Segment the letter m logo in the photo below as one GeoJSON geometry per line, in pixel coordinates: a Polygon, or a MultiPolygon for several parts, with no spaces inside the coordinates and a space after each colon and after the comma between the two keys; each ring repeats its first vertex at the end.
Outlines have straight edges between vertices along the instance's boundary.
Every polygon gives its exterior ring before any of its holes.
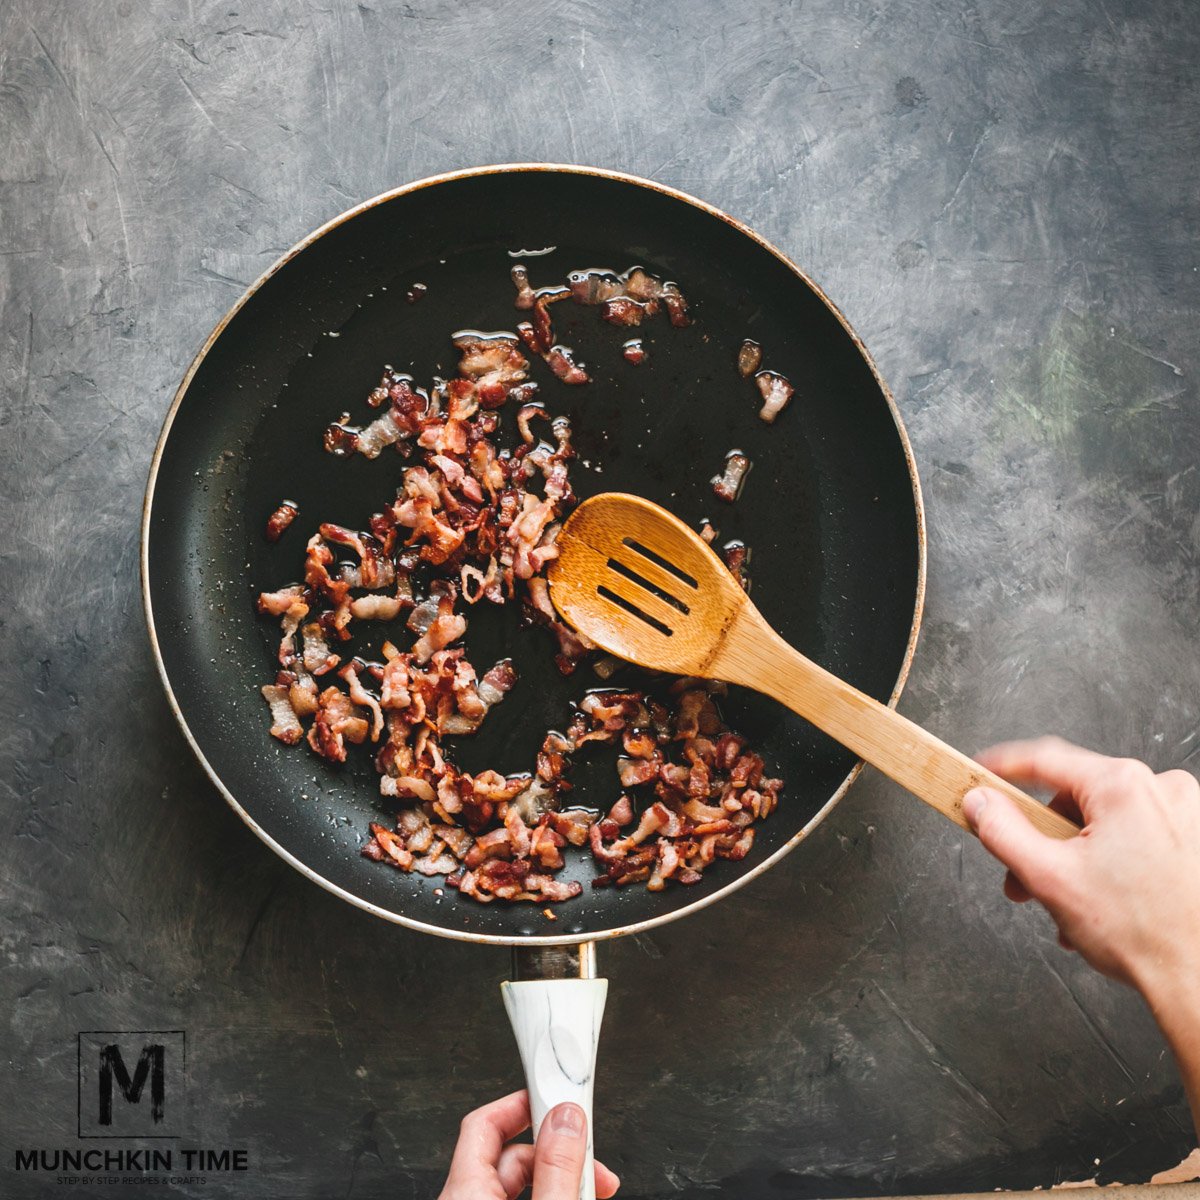
{"type": "Polygon", "coordinates": [[[165,1050],[163,1044],[148,1044],[143,1046],[131,1078],[117,1043],[100,1047],[98,1077],[99,1092],[98,1107],[98,1124],[111,1127],[112,1123],[114,1083],[126,1101],[132,1104],[140,1102],[148,1077],[150,1081],[150,1113],[152,1122],[156,1125],[162,1123],[165,1092],[165,1050]]]}
{"type": "Polygon", "coordinates": [[[91,1031],[78,1034],[78,1131],[80,1138],[177,1138],[185,1134],[187,1068],[186,1035],[183,1031],[91,1031]]]}

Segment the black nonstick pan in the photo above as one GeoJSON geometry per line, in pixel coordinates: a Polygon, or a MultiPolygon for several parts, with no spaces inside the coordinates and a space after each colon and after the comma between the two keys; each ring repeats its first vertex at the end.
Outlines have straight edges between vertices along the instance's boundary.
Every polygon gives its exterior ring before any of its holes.
{"type": "MultiPolygon", "coordinates": [[[[189,742],[225,799],[265,843],[320,885],[381,917],[438,935],[539,949],[594,941],[646,928],[712,902],[776,862],[811,830],[844,792],[858,768],[852,755],[770,700],[734,691],[721,705],[728,724],[745,733],[786,785],[779,810],[762,825],[747,859],[716,864],[696,886],[591,888],[592,864],[575,855],[562,877],[584,880],[584,895],[560,906],[552,923],[532,904],[478,904],[421,875],[402,873],[360,857],[369,822],[391,816],[366,752],[340,767],[271,739],[260,686],[272,678],[279,627],[255,613],[254,596],[296,579],[306,537],[321,520],[358,528],[394,494],[404,461],[390,452],[375,461],[326,455],[321,431],[347,409],[358,416],[385,363],[423,380],[454,373],[453,330],[512,330],[517,319],[510,268],[523,261],[535,285],[562,281],[573,268],[640,266],[680,284],[696,320],[685,329],[654,321],[639,330],[649,357],[636,367],[620,354],[626,334],[572,303],[555,305],[555,333],[586,362],[592,382],[571,388],[533,367],[546,405],[571,417],[579,459],[571,478],[580,497],[613,490],[640,493],[694,524],[707,515],[725,540],[747,542],[754,601],[786,640],[872,697],[896,700],[914,650],[924,588],[924,524],[915,465],[895,405],[860,342],[834,307],[794,264],[738,222],[697,200],[643,179],[580,167],[520,165],[482,168],[422,181],[368,201],[310,235],[267,272],[220,322],[187,372],[168,414],[151,468],[143,522],[142,571],[148,626],[167,694],[189,742]],[[773,426],[757,419],[758,393],[736,370],[737,349],[746,337],[763,345],[766,365],[791,379],[797,394],[773,426]],[[723,505],[708,485],[735,446],[754,463],[738,503],[723,505]],[[302,515],[275,545],[264,538],[265,519],[285,496],[298,503],[302,515]]],[[[568,679],[557,673],[543,630],[522,628],[512,604],[486,614],[473,610],[467,638],[475,662],[514,657],[521,681],[475,736],[456,743],[452,756],[466,770],[528,771],[545,731],[567,724],[571,702],[600,682],[586,665],[568,679]]],[[[596,754],[575,766],[573,803],[607,808],[618,794],[610,755],[596,754]]]]}

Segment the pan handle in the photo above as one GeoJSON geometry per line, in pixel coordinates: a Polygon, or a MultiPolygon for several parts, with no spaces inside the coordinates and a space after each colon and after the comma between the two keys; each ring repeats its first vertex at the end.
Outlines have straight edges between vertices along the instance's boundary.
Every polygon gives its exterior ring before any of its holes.
{"type": "Polygon", "coordinates": [[[587,1148],[579,1200],[595,1200],[593,1125],[593,1085],[599,1033],[607,992],[607,980],[595,978],[594,942],[572,947],[514,949],[514,981],[501,984],[503,1000],[517,1041],[530,1099],[533,1133],[535,1141],[547,1111],[561,1102],[572,1101],[583,1109],[587,1118],[587,1148]]]}

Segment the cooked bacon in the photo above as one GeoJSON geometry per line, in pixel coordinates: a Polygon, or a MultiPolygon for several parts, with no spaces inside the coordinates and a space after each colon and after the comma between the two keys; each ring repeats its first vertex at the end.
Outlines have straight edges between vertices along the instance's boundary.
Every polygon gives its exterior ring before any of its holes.
{"type": "Polygon", "coordinates": [[[401,839],[378,823],[372,823],[370,827],[373,837],[363,849],[362,853],[377,860],[389,861],[394,865],[405,871],[411,870],[413,863],[413,855],[405,846],[401,839]],[[373,846],[383,853],[377,854],[372,852],[373,846]]]}
{"type": "Polygon", "coordinates": [[[665,307],[671,324],[680,328],[690,324],[687,303],[676,284],[663,281],[636,265],[618,277],[608,270],[577,271],[569,274],[568,283],[572,297],[580,304],[601,306],[602,317],[621,325],[640,324],[643,317],[657,313],[660,307],[665,307]]]}
{"type": "Polygon", "coordinates": [[[311,622],[303,627],[302,632],[304,642],[303,663],[305,670],[315,676],[320,676],[337,667],[340,662],[340,656],[332,653],[325,639],[324,630],[319,622],[311,622]]]}
{"type": "Polygon", "coordinates": [[[304,589],[302,585],[293,585],[274,592],[262,592],[257,599],[257,607],[259,612],[276,616],[280,616],[284,614],[303,597],[304,589]]]}
{"type": "Polygon", "coordinates": [[[484,707],[484,712],[488,711],[492,706],[501,701],[517,682],[517,676],[511,659],[505,659],[496,663],[478,683],[477,694],[484,707]]]}
{"type": "Polygon", "coordinates": [[[348,683],[350,700],[355,704],[368,708],[372,715],[370,737],[373,742],[378,741],[384,726],[383,712],[377,699],[363,688],[357,672],[361,665],[358,659],[342,667],[339,676],[348,683]]]}
{"type": "Polygon", "coordinates": [[[515,308],[526,310],[532,308],[535,300],[535,293],[529,283],[527,269],[522,265],[515,265],[511,271],[511,276],[517,291],[515,302],[515,308]]]}
{"type": "Polygon", "coordinates": [[[414,798],[433,804],[437,798],[437,793],[428,781],[411,775],[394,777],[385,775],[381,778],[380,791],[382,795],[397,798],[414,798]]]}
{"type": "Polygon", "coordinates": [[[574,361],[571,350],[567,347],[560,345],[542,344],[544,339],[531,322],[520,322],[517,327],[518,334],[527,347],[533,352],[541,356],[554,375],[568,385],[579,385],[589,382],[589,377],[583,367],[574,361]]]}
{"type": "Polygon", "coordinates": [[[761,345],[750,339],[745,339],[739,349],[737,359],[737,367],[740,375],[744,378],[748,378],[756,373],[761,365],[763,353],[761,345]]]}
{"type": "Polygon", "coordinates": [[[750,552],[748,547],[742,542],[737,539],[726,544],[722,551],[722,556],[727,567],[745,590],[749,591],[749,579],[747,571],[750,552]]]}
{"type": "Polygon", "coordinates": [[[632,823],[634,816],[632,802],[629,796],[623,794],[609,811],[607,819],[615,822],[619,827],[632,823]]]}
{"type": "Polygon", "coordinates": [[[625,343],[622,349],[622,354],[626,361],[636,366],[640,366],[649,356],[642,339],[631,339],[625,343]]]}
{"type": "Polygon", "coordinates": [[[394,620],[404,608],[406,602],[399,597],[385,596],[374,594],[355,598],[350,604],[350,611],[356,619],[369,620],[394,620]]]}
{"type": "Polygon", "coordinates": [[[627,297],[620,297],[607,300],[601,307],[601,315],[604,320],[615,325],[628,327],[640,325],[647,314],[647,308],[641,303],[627,297]]]}
{"type": "Polygon", "coordinates": [[[455,336],[454,343],[460,354],[460,379],[451,382],[452,418],[465,419],[473,415],[476,403],[486,409],[498,408],[507,400],[511,389],[525,380],[528,362],[517,348],[517,339],[508,333],[484,334],[465,332],[455,336]]]}
{"type": "Polygon", "coordinates": [[[338,688],[332,686],[322,691],[318,699],[318,705],[313,724],[308,731],[308,741],[313,750],[333,761],[344,762],[346,758],[345,740],[360,744],[366,739],[369,729],[368,722],[357,715],[349,697],[338,688]]]}
{"type": "Polygon", "coordinates": [[[435,653],[461,637],[466,631],[467,623],[465,618],[453,612],[453,594],[445,593],[439,598],[437,614],[412,647],[412,660],[420,665],[427,662],[435,653]]]}
{"type": "MultiPolygon", "coordinates": [[[[547,411],[527,370],[534,354],[566,384],[586,383],[589,375],[555,339],[552,306],[568,300],[595,307],[610,324],[636,328],[655,318],[688,324],[687,305],[677,287],[640,268],[572,272],[565,285],[533,289],[524,266],[512,270],[517,305],[529,314],[514,333],[459,332],[452,338],[459,357],[454,378],[435,379],[427,392],[389,366],[365,398],[372,414],[359,426],[346,414],[325,431],[330,452],[376,458],[391,444],[400,455],[395,498],[369,517],[363,528],[323,522],[306,545],[302,582],[258,596],[258,609],[280,621],[279,672],[263,694],[272,710],[272,734],[290,744],[306,738],[313,751],[341,763],[351,745],[371,740],[382,794],[397,804],[394,828],[376,821],[361,853],[405,872],[436,877],[482,904],[500,900],[555,904],[580,894],[581,885],[559,879],[569,847],[589,848],[601,871],[597,886],[692,884],[714,860],[742,857],[752,849],[754,825],[777,806],[781,782],[767,778],[762,760],[724,727],[712,698],[718,686],[691,679],[676,683],[666,704],[639,691],[607,689],[583,697],[564,732],[546,733],[531,774],[462,771],[447,757],[446,738],[471,735],[517,682],[511,660],[498,662],[480,678],[462,645],[468,605],[515,602],[554,639],[558,669],[568,674],[593,647],[558,619],[543,572],[558,553],[556,538],[575,499],[569,470],[575,457],[570,421],[547,411]],[[622,794],[606,815],[566,807],[573,759],[591,743],[613,746],[622,794]],[[396,621],[375,662],[335,652],[355,621],[396,621]],[[516,445],[502,445],[501,407],[516,412],[516,445]],[[342,685],[321,687],[320,678],[336,670],[342,685]]],[[[631,363],[645,358],[645,346],[635,337],[622,350],[631,363]]],[[[619,664],[610,658],[596,660],[596,673],[606,680],[619,664]]]]}
{"type": "Polygon", "coordinates": [[[569,809],[562,811],[549,811],[544,814],[544,818],[548,825],[571,845],[582,846],[588,843],[591,828],[595,823],[595,816],[583,809],[569,809]]]}
{"type": "Polygon", "coordinates": [[[458,860],[451,855],[440,852],[436,854],[431,853],[415,860],[412,865],[412,869],[426,876],[445,875],[455,871],[459,865],[458,860]]]}
{"type": "Polygon", "coordinates": [[[618,776],[622,787],[628,788],[649,782],[657,777],[661,762],[654,759],[638,759],[621,757],[618,761],[618,776]]]}
{"type": "Polygon", "coordinates": [[[269,541],[277,542],[299,513],[299,507],[293,501],[285,500],[271,513],[266,525],[266,536],[269,541]]]}
{"type": "Polygon", "coordinates": [[[291,703],[288,688],[274,685],[268,685],[261,688],[261,693],[270,706],[272,721],[270,731],[271,735],[288,745],[296,745],[303,736],[303,728],[291,703]]]}
{"type": "Polygon", "coordinates": [[[282,673],[277,679],[277,684],[281,684],[286,677],[289,700],[293,711],[297,717],[306,717],[314,714],[318,706],[318,689],[314,678],[306,671],[301,668],[297,671],[282,673]]]}
{"type": "Polygon", "coordinates": [[[611,271],[594,269],[583,271],[573,271],[569,273],[567,281],[573,297],[578,304],[593,305],[601,304],[624,293],[623,280],[611,271]]]}
{"type": "Polygon", "coordinates": [[[794,389],[790,382],[783,376],[773,371],[763,370],[754,376],[764,403],[759,413],[760,418],[769,423],[773,422],[793,395],[794,389]]]}
{"type": "Polygon", "coordinates": [[[531,446],[535,443],[536,439],[528,423],[534,418],[549,419],[549,415],[540,403],[525,404],[519,409],[516,419],[518,430],[524,442],[531,446]]]}
{"type": "Polygon", "coordinates": [[[751,465],[748,457],[739,450],[731,450],[726,456],[724,474],[713,477],[711,481],[712,490],[717,497],[731,504],[737,499],[743,486],[746,474],[751,465]]]}
{"type": "Polygon", "coordinates": [[[394,373],[390,367],[385,370],[380,384],[369,394],[368,401],[374,408],[389,402],[388,410],[364,428],[358,428],[350,424],[349,414],[343,414],[341,420],[328,426],[324,435],[324,445],[328,452],[344,456],[357,452],[373,460],[387,447],[412,436],[429,407],[430,397],[412,386],[411,377],[394,373]]]}

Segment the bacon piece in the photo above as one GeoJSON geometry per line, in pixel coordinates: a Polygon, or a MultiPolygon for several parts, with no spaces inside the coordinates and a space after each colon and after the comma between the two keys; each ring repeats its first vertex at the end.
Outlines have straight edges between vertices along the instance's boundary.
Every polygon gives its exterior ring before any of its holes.
{"type": "Polygon", "coordinates": [[[607,819],[619,826],[623,826],[632,823],[634,816],[632,802],[627,795],[622,795],[609,811],[607,819]]]}
{"type": "Polygon", "coordinates": [[[284,500],[272,513],[268,519],[265,532],[268,540],[272,542],[277,542],[299,513],[299,507],[293,501],[284,500]]]}
{"type": "Polygon", "coordinates": [[[737,359],[737,367],[740,375],[744,378],[748,378],[756,373],[761,365],[763,353],[761,345],[750,339],[745,339],[739,349],[737,359]]]}
{"type": "Polygon", "coordinates": [[[515,686],[518,679],[512,659],[504,659],[497,662],[484,676],[479,685],[479,696],[488,707],[497,703],[515,686]]]}
{"type": "Polygon", "coordinates": [[[724,474],[713,477],[711,481],[712,490],[717,497],[729,503],[734,502],[738,497],[751,464],[749,458],[739,450],[731,450],[726,456],[724,474]]]}
{"type": "Polygon", "coordinates": [[[463,636],[467,628],[467,622],[465,618],[453,612],[454,597],[451,593],[443,593],[438,602],[437,614],[412,647],[412,658],[415,663],[422,664],[428,661],[435,653],[463,636]]]}
{"type": "Polygon", "coordinates": [[[295,745],[301,740],[304,731],[291,704],[288,687],[266,685],[261,688],[261,693],[270,706],[272,721],[270,734],[287,745],[295,745]]]}
{"type": "Polygon", "coordinates": [[[614,325],[627,327],[640,325],[647,314],[646,307],[641,303],[627,297],[620,297],[608,300],[601,306],[601,315],[604,320],[614,325]]]}
{"type": "Polygon", "coordinates": [[[313,677],[302,669],[292,673],[281,673],[276,682],[280,685],[286,677],[287,681],[289,703],[297,717],[311,716],[316,712],[318,705],[317,685],[313,677]]]}
{"type": "Polygon", "coordinates": [[[582,885],[577,881],[563,882],[543,874],[530,874],[524,879],[529,898],[535,902],[560,902],[574,898],[582,893],[582,885]]]}
{"type": "Polygon", "coordinates": [[[345,740],[360,744],[366,739],[369,729],[368,722],[357,715],[350,698],[336,687],[331,686],[320,693],[314,721],[308,732],[308,741],[313,750],[333,761],[344,762],[346,758],[345,740]]]}
{"type": "MultiPolygon", "coordinates": [[[[396,834],[377,823],[372,823],[370,827],[374,844],[383,852],[384,860],[407,872],[413,867],[413,855],[396,834]]],[[[377,857],[369,851],[370,842],[362,851],[368,857],[377,857]]]]}
{"type": "Polygon", "coordinates": [[[302,597],[305,589],[300,585],[293,585],[274,592],[261,592],[257,600],[258,612],[278,616],[285,615],[302,597]]]}
{"type": "Polygon", "coordinates": [[[622,757],[618,761],[618,776],[622,787],[633,787],[649,782],[657,777],[662,758],[640,759],[622,757]]]}
{"type": "Polygon", "coordinates": [[[399,597],[393,597],[377,595],[366,595],[354,599],[350,604],[350,612],[356,619],[371,620],[394,620],[404,609],[406,602],[399,597]]]}
{"type": "Polygon", "coordinates": [[[384,722],[383,713],[378,700],[363,688],[358,673],[359,660],[355,660],[342,668],[338,675],[348,683],[350,700],[355,704],[368,708],[372,715],[370,735],[372,741],[378,741],[383,730],[384,722]]]}
{"type": "Polygon", "coordinates": [[[311,622],[303,627],[302,633],[304,638],[303,663],[305,670],[315,676],[320,676],[337,667],[340,662],[340,656],[332,653],[325,639],[324,630],[319,622],[311,622]]]}
{"type": "Polygon", "coordinates": [[[760,419],[772,424],[793,395],[794,388],[785,377],[773,371],[763,370],[754,376],[764,403],[759,412],[760,419]]]}
{"type": "Polygon", "coordinates": [[[514,303],[516,308],[524,310],[532,308],[535,300],[535,294],[529,282],[527,270],[523,265],[514,265],[511,271],[512,280],[517,290],[517,295],[514,303]]]}
{"type": "Polygon", "coordinates": [[[601,304],[624,293],[623,280],[609,270],[574,270],[569,273],[567,282],[573,298],[577,303],[590,306],[601,304]]]}
{"type": "Polygon", "coordinates": [[[414,860],[412,869],[424,875],[431,876],[442,874],[448,874],[457,870],[459,863],[457,859],[446,853],[440,852],[436,854],[431,853],[414,860]]]}

